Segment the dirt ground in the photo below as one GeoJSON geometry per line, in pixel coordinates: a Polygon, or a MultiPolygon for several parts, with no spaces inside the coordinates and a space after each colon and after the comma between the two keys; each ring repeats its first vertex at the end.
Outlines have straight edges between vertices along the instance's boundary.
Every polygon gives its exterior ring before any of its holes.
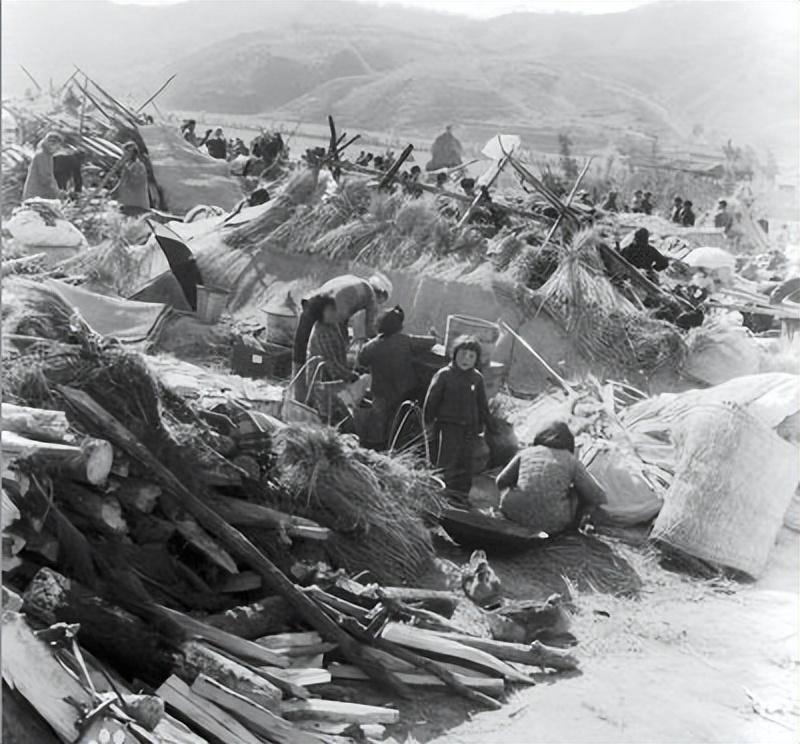
{"type": "Polygon", "coordinates": [[[432,744],[521,744],[533,741],[575,743],[587,742],[640,743],[738,742],[770,743],[797,742],[800,720],[797,702],[798,676],[798,582],[800,563],[800,535],[783,529],[766,574],[758,583],[739,584],[725,580],[703,581],[664,571],[651,559],[632,553],[628,556],[645,582],[638,599],[622,599],[600,594],[577,594],[573,631],[581,643],[575,650],[582,662],[582,673],[571,677],[551,677],[532,687],[514,691],[501,711],[471,713],[447,695],[432,696],[416,705],[405,741],[432,744]]]}

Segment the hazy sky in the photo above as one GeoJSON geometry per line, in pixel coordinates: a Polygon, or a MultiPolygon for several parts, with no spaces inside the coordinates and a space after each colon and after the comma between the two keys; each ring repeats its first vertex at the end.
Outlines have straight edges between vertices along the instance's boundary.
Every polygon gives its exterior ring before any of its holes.
{"type": "MultiPolygon", "coordinates": [[[[654,0],[358,0],[364,2],[413,6],[443,12],[456,13],[476,17],[489,17],[517,11],[542,12],[554,12],[599,13],[622,12],[654,0]]],[[[183,0],[111,0],[115,2],[126,4],[163,4],[179,2],[183,0]]],[[[269,0],[259,0],[265,3],[269,0]]]]}

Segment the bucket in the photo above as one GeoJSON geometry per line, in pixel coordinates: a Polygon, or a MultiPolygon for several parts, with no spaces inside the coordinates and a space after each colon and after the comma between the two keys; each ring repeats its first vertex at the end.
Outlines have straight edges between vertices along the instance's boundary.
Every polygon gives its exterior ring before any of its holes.
{"type": "Polygon", "coordinates": [[[506,372],[507,368],[505,364],[499,362],[489,361],[488,363],[484,361],[481,371],[484,377],[487,398],[491,399],[500,392],[501,388],[506,376],[506,372]]]}
{"type": "Polygon", "coordinates": [[[197,285],[197,309],[196,314],[199,320],[206,324],[213,324],[218,322],[227,304],[230,293],[230,290],[221,287],[197,285]]]}
{"type": "Polygon", "coordinates": [[[266,320],[266,339],[268,343],[289,347],[293,345],[294,337],[299,319],[297,307],[289,292],[280,304],[271,304],[265,308],[266,320]]]}
{"type": "Polygon", "coordinates": [[[450,359],[456,339],[463,335],[472,335],[480,342],[482,363],[486,366],[491,358],[496,343],[500,335],[500,330],[497,324],[482,319],[460,315],[450,315],[447,319],[445,339],[446,356],[450,359]]]}

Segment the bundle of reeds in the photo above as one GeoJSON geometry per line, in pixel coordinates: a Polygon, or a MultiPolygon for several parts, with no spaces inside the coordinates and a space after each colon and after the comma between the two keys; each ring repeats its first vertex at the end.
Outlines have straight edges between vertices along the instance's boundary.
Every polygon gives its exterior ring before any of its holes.
{"type": "Polygon", "coordinates": [[[362,449],[354,438],[338,434],[334,429],[289,425],[276,434],[276,476],[290,491],[283,498],[291,499],[291,503],[278,506],[313,520],[335,531],[327,545],[331,560],[350,571],[368,570],[378,581],[407,583],[417,579],[431,568],[434,556],[430,536],[423,520],[441,508],[440,487],[429,472],[417,466],[409,455],[391,456],[362,449]]]}

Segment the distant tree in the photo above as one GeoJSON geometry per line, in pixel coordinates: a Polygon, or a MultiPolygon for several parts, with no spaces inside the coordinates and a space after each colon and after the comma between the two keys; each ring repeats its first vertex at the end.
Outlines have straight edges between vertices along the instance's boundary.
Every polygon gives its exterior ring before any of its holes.
{"type": "Polygon", "coordinates": [[[566,179],[573,181],[577,179],[579,172],[578,166],[576,160],[572,157],[571,150],[573,143],[567,133],[559,133],[558,137],[559,153],[561,157],[560,162],[561,169],[566,179]]]}

